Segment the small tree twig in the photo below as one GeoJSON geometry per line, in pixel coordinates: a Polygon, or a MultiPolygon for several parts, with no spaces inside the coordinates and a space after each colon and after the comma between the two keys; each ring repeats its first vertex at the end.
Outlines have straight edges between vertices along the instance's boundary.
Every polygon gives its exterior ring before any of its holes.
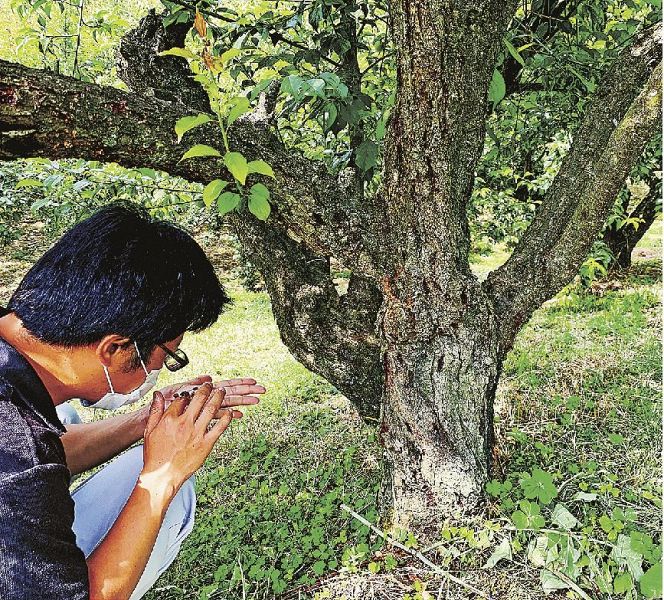
{"type": "Polygon", "coordinates": [[[394,540],[389,536],[381,531],[367,520],[345,504],[341,504],[341,508],[381,537],[389,544],[400,549],[416,558],[438,574],[486,599],[490,600],[491,596],[481,591],[473,586],[454,576],[426,558],[423,554],[418,551],[413,550],[394,540]]]}

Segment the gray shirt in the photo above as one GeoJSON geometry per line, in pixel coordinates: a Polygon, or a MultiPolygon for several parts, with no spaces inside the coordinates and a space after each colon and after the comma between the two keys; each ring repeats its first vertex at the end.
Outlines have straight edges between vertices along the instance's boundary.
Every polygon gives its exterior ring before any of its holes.
{"type": "MultiPolygon", "coordinates": [[[[0,337],[0,599],[5,600],[86,600],[90,597],[87,566],[83,552],[77,546],[72,526],[74,518],[74,504],[69,492],[70,473],[66,465],[64,449],[60,437],[66,430],[57,416],[52,399],[37,374],[27,360],[5,340],[0,337]]],[[[8,312],[0,308],[0,317],[8,312]]]]}

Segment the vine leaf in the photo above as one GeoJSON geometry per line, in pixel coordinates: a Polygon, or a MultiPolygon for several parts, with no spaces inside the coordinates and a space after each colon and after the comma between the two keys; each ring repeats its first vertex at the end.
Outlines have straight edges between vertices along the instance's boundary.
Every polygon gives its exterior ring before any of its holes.
{"type": "Polygon", "coordinates": [[[488,99],[493,103],[493,107],[495,110],[496,105],[504,98],[506,91],[505,81],[501,73],[495,68],[490,85],[488,99]]]}
{"type": "Polygon", "coordinates": [[[251,213],[261,220],[265,221],[269,216],[271,209],[268,199],[270,195],[268,189],[262,183],[258,183],[251,186],[248,207],[251,213]]]}
{"type": "Polygon", "coordinates": [[[376,165],[378,153],[378,146],[372,140],[364,140],[358,147],[356,151],[355,164],[364,171],[367,171],[376,165]]]}
{"type": "Polygon", "coordinates": [[[247,162],[244,156],[240,153],[231,151],[226,153],[224,156],[224,163],[233,176],[240,184],[244,185],[249,171],[247,162]]]}
{"type": "Polygon", "coordinates": [[[265,175],[274,178],[274,173],[271,166],[263,160],[256,160],[248,162],[248,167],[249,173],[256,173],[265,175]]]}
{"type": "Polygon", "coordinates": [[[227,121],[229,126],[239,117],[245,113],[250,109],[250,103],[247,97],[240,96],[232,99],[232,107],[228,115],[227,121]]]}
{"type": "Polygon", "coordinates": [[[239,203],[241,198],[239,194],[232,192],[225,192],[220,195],[217,201],[217,205],[219,214],[223,215],[233,210],[239,203]]]}
{"type": "Polygon", "coordinates": [[[187,116],[180,118],[176,123],[175,128],[178,144],[186,132],[196,127],[212,120],[210,116],[201,113],[194,116],[187,116]]]}
{"type": "Polygon", "coordinates": [[[204,144],[197,144],[188,150],[183,156],[180,161],[191,158],[198,157],[207,157],[212,156],[217,157],[221,157],[219,151],[212,147],[204,144]]]}
{"type": "Polygon", "coordinates": [[[203,191],[203,201],[208,209],[228,184],[229,182],[218,179],[215,179],[206,185],[203,191]]]}

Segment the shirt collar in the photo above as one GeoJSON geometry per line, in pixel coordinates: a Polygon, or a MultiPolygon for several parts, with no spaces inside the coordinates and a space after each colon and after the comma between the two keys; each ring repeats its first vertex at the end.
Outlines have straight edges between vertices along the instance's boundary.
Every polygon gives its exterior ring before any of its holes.
{"type": "MultiPolygon", "coordinates": [[[[35,412],[48,428],[59,434],[65,433],[66,429],[58,418],[54,403],[46,388],[31,364],[8,342],[0,337],[0,377],[13,387],[24,404],[35,412]]],[[[0,306],[0,318],[12,312],[0,306]]]]}

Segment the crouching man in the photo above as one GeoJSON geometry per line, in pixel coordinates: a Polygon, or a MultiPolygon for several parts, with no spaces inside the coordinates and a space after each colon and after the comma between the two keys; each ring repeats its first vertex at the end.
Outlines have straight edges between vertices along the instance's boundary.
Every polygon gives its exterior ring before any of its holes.
{"type": "Polygon", "coordinates": [[[0,307],[0,597],[4,600],[140,599],[174,559],[184,538],[192,529],[195,504],[193,477],[233,418],[243,414],[232,407],[256,403],[265,389],[250,378],[213,383],[208,375],[154,393],[152,402],[140,410],[85,424],[65,402],[76,397],[86,406],[110,410],[139,400],[155,385],[161,367],[174,371],[188,364],[188,358],[179,347],[186,331],[200,331],[212,325],[230,301],[200,246],[185,232],[172,224],[151,219],[143,210],[113,204],[73,227],[32,267],[14,293],[6,309],[0,307]],[[97,472],[70,495],[70,477],[108,461],[142,439],[143,443],[124,453],[97,472]]]}

